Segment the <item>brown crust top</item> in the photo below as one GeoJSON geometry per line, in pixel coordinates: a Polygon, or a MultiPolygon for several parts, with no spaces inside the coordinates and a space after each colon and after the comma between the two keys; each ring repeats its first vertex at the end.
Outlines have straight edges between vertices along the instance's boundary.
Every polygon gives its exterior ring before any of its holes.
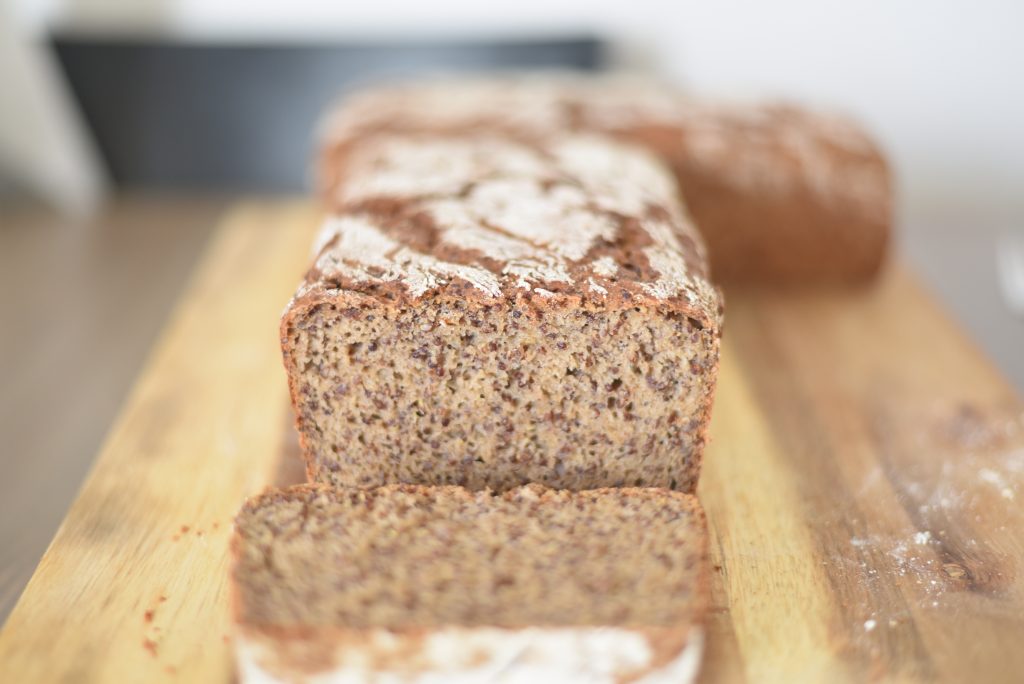
{"type": "Polygon", "coordinates": [[[699,317],[705,323],[717,323],[721,305],[718,292],[709,284],[704,246],[683,208],[669,172],[645,152],[607,140],[585,136],[568,136],[558,141],[520,140],[491,136],[378,136],[363,142],[349,154],[335,192],[335,215],[328,219],[315,248],[316,260],[298,297],[320,299],[348,291],[391,301],[411,301],[442,291],[489,301],[527,298],[560,306],[576,302],[608,307],[654,304],[699,317]]]}
{"type": "Polygon", "coordinates": [[[891,213],[891,190],[886,162],[876,143],[859,127],[844,117],[781,103],[729,103],[695,100],[660,82],[637,78],[564,73],[427,80],[367,89],[348,97],[324,119],[321,134],[323,154],[319,160],[318,180],[325,194],[336,184],[339,163],[349,147],[375,135],[400,133],[437,134],[471,130],[496,132],[506,136],[527,137],[549,136],[564,131],[603,133],[648,147],[668,161],[708,170],[716,178],[739,189],[781,196],[809,190],[825,204],[887,222],[891,213]]]}

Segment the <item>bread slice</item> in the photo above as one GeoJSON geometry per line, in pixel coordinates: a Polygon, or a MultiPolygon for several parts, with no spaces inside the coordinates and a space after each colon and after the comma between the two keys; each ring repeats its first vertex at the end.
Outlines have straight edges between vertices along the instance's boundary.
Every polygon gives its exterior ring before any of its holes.
{"type": "Polygon", "coordinates": [[[892,185],[888,165],[877,144],[858,126],[847,118],[786,104],[705,102],[685,95],[661,83],[644,79],[570,74],[428,80],[367,89],[345,99],[323,122],[317,175],[321,193],[331,205],[337,202],[349,153],[369,138],[382,134],[444,135],[453,131],[497,132],[515,136],[558,136],[566,131],[597,133],[646,147],[672,168],[689,210],[707,243],[714,280],[765,282],[845,281],[867,278],[878,270],[886,250],[893,219],[892,185]]]}
{"type": "Polygon", "coordinates": [[[557,488],[586,489],[607,486],[660,486],[691,492],[696,486],[717,374],[722,301],[708,281],[704,247],[689,221],[667,170],[642,150],[591,137],[567,136],[554,142],[454,135],[372,138],[350,156],[336,214],[328,220],[315,249],[316,261],[282,319],[281,344],[310,480],[342,486],[374,486],[391,483],[446,484],[501,490],[534,482],[557,488]]]}
{"type": "Polygon", "coordinates": [[[266,493],[248,502],[237,517],[233,576],[239,671],[243,682],[467,681],[522,682],[687,682],[697,673],[702,645],[702,626],[708,598],[705,520],[696,498],[668,490],[629,488],[568,492],[531,485],[498,494],[461,488],[395,485],[365,490],[303,485],[266,493]]]}

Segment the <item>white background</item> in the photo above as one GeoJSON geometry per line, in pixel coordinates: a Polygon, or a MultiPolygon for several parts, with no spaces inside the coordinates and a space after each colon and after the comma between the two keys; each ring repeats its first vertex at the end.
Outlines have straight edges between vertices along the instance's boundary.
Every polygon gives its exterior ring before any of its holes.
{"type": "Polygon", "coordinates": [[[616,63],[633,68],[646,68],[700,92],[737,97],[784,96],[845,110],[858,116],[886,146],[899,178],[902,218],[916,220],[955,216],[1008,224],[1024,215],[1024,3],[1007,0],[928,2],[921,0],[776,0],[772,2],[693,0],[574,1],[530,0],[500,2],[453,0],[289,0],[285,3],[236,0],[13,0],[13,10],[32,31],[57,27],[85,32],[168,35],[186,40],[251,40],[516,37],[589,31],[612,42],[616,63]]]}

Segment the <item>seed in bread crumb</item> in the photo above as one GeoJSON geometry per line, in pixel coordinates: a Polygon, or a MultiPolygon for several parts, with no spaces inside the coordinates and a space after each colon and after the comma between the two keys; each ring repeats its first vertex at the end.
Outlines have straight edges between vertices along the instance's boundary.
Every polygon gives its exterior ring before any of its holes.
{"type": "Polygon", "coordinates": [[[943,565],[943,569],[946,574],[953,579],[960,579],[965,577],[967,573],[966,569],[962,566],[956,563],[947,563],[943,565]]]}

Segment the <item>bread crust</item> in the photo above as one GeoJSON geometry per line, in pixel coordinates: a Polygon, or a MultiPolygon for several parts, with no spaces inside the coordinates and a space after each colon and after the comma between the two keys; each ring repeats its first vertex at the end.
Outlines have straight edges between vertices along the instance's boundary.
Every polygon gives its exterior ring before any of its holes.
{"type": "Polygon", "coordinates": [[[712,271],[717,282],[784,283],[857,281],[872,277],[880,268],[887,250],[893,223],[892,177],[879,145],[848,118],[782,103],[745,104],[698,101],[656,82],[632,78],[562,74],[542,76],[510,76],[402,84],[369,89],[347,98],[323,120],[315,174],[319,191],[329,205],[335,204],[349,156],[364,141],[379,135],[399,133],[433,135],[469,130],[529,139],[563,135],[565,131],[597,133],[646,147],[672,168],[686,202],[708,246],[712,271]]]}

